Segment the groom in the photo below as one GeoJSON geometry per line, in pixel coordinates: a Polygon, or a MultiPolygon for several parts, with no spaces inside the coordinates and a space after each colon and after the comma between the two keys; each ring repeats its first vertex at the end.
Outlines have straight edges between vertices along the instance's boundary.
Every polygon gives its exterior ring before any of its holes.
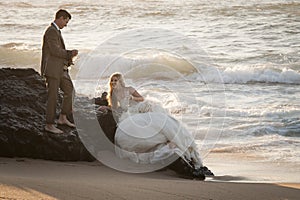
{"type": "Polygon", "coordinates": [[[71,59],[78,54],[78,50],[66,50],[65,46],[60,30],[64,28],[68,23],[72,16],[65,10],[58,10],[55,16],[55,19],[47,29],[45,32],[43,39],[42,54],[41,69],[41,73],[46,79],[48,94],[46,114],[46,123],[45,130],[49,132],[56,133],[63,133],[63,131],[59,129],[55,126],[56,111],[56,107],[59,89],[63,90],[63,100],[61,112],[57,123],[66,125],[74,128],[76,126],[67,119],[67,115],[72,112],[73,103],[74,89],[73,84],[68,72],[68,67],[73,64],[71,59]]]}

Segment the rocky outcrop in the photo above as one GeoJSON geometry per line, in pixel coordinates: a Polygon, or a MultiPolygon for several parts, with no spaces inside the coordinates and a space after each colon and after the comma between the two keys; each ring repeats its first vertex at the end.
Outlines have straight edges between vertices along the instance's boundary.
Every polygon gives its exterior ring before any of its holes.
{"type": "MultiPolygon", "coordinates": [[[[41,76],[37,72],[32,69],[16,69],[2,68],[0,71],[0,141],[0,156],[5,157],[24,157],[63,161],[92,161],[94,159],[86,149],[80,140],[76,129],[72,129],[66,126],[60,126],[58,127],[64,131],[64,134],[55,134],[44,131],[45,119],[46,101],[47,95],[45,83],[41,76]]],[[[82,97],[82,102],[86,99],[82,97]]]]}

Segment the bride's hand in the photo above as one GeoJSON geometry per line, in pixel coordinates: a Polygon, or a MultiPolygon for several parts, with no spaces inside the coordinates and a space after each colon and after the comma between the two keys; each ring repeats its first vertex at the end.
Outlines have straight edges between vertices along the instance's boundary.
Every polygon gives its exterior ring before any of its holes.
{"type": "Polygon", "coordinates": [[[144,101],[144,99],[141,95],[140,97],[130,96],[129,100],[136,101],[136,102],[140,102],[144,101]]]}

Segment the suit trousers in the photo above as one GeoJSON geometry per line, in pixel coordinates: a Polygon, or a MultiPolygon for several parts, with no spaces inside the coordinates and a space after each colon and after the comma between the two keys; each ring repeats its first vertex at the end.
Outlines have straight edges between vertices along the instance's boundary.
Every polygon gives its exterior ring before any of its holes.
{"type": "Polygon", "coordinates": [[[63,92],[63,100],[62,104],[61,113],[67,115],[71,113],[73,108],[73,103],[74,95],[75,93],[73,84],[71,79],[68,73],[68,71],[64,71],[64,75],[60,78],[46,77],[46,81],[47,85],[48,93],[47,107],[46,114],[46,123],[49,124],[53,124],[55,123],[56,115],[56,110],[58,95],[59,90],[60,88],[63,92]]]}

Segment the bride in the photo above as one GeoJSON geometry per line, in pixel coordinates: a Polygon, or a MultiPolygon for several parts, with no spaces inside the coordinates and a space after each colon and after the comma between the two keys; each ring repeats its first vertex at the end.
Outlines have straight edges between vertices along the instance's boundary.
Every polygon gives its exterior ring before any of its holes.
{"type": "Polygon", "coordinates": [[[122,74],[117,72],[111,75],[109,81],[109,85],[108,100],[109,106],[102,106],[100,110],[110,109],[112,112],[117,123],[117,127],[114,139],[115,145],[119,148],[115,148],[117,156],[129,159],[133,162],[147,164],[159,163],[176,154],[180,157],[168,167],[179,174],[188,178],[192,178],[204,180],[206,176],[212,176],[213,173],[205,167],[204,167],[193,137],[187,129],[180,124],[180,122],[171,116],[159,105],[146,100],[132,87],[126,87],[122,74]]]}

